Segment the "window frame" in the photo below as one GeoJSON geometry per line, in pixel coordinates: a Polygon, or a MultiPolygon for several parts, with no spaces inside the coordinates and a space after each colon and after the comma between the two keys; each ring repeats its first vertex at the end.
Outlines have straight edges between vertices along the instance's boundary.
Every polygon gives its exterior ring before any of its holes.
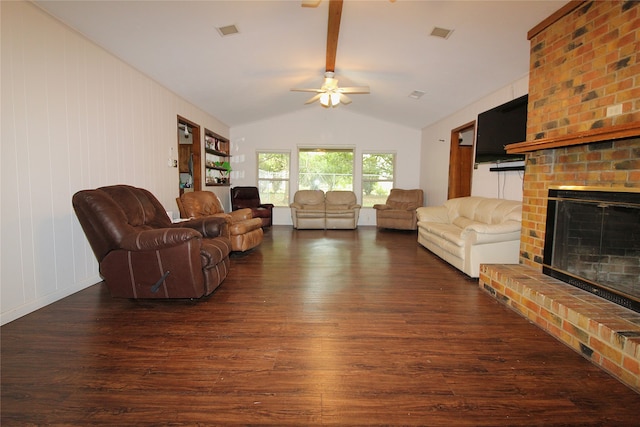
{"type": "Polygon", "coordinates": [[[256,150],[256,183],[262,203],[273,203],[275,207],[288,207],[291,200],[291,183],[292,167],[291,150],[256,150]],[[261,162],[260,158],[262,154],[280,154],[288,157],[288,163],[287,178],[260,178],[260,168],[261,162]],[[277,204],[269,197],[265,197],[261,191],[261,182],[266,182],[273,183],[278,182],[285,183],[286,189],[284,193],[287,200],[282,204],[277,204]]]}
{"type": "Polygon", "coordinates": [[[361,186],[360,193],[361,203],[363,208],[371,208],[375,203],[370,205],[366,204],[367,196],[366,198],[365,192],[368,183],[390,182],[392,187],[388,190],[395,187],[397,172],[397,151],[368,150],[361,153],[360,161],[361,163],[361,186]],[[392,166],[393,168],[392,179],[378,179],[374,180],[366,179],[365,170],[365,156],[369,155],[392,155],[392,166]]]}
{"type": "Polygon", "coordinates": [[[354,191],[356,180],[356,172],[357,152],[355,146],[334,146],[321,145],[317,146],[297,146],[297,157],[296,159],[298,168],[297,177],[297,190],[301,189],[301,172],[300,156],[302,152],[346,152],[351,153],[352,157],[351,166],[351,183],[350,188],[343,190],[350,191],[354,191]]]}

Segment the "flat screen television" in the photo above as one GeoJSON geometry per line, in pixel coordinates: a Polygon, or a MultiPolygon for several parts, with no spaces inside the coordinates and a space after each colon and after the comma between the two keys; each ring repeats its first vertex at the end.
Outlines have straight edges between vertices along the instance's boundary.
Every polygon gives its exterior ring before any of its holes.
{"type": "Polygon", "coordinates": [[[506,154],[505,146],[512,143],[522,142],[526,140],[527,107],[528,101],[528,94],[518,98],[484,112],[478,115],[477,124],[475,159],[475,163],[497,163],[519,161],[525,160],[524,154],[506,154]]]}

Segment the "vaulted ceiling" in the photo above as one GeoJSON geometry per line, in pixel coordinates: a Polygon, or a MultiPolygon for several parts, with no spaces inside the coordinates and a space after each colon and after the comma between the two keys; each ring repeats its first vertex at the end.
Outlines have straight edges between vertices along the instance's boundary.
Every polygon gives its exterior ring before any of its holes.
{"type": "MultiPolygon", "coordinates": [[[[304,109],[322,109],[318,103],[304,105],[310,94],[290,91],[293,87],[320,87],[324,80],[330,0],[323,0],[315,7],[302,7],[299,0],[267,1],[60,1],[48,0],[35,3],[96,43],[210,114],[232,127],[304,109]],[[223,37],[217,28],[235,25],[239,33],[223,37]]],[[[344,0],[335,61],[335,74],[340,86],[370,86],[371,93],[350,96],[352,103],[335,107],[336,114],[341,109],[418,129],[425,127],[525,75],[529,66],[529,44],[526,35],[530,29],[564,5],[566,1],[517,0],[505,1],[472,1],[344,0]],[[447,39],[430,35],[435,27],[454,30],[447,39]],[[417,100],[409,96],[415,90],[425,94],[417,100]]]]}

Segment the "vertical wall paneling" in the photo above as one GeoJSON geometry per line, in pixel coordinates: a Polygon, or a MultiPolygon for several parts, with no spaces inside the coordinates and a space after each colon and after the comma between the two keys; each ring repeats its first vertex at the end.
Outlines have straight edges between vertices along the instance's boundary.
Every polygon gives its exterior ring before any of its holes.
{"type": "Polygon", "coordinates": [[[177,169],[167,167],[168,147],[175,145],[176,117],[179,113],[222,135],[229,135],[228,126],[190,104],[69,28],[27,1],[0,2],[2,83],[0,259],[1,324],[5,323],[100,281],[96,261],[72,209],[71,198],[77,190],[121,183],[149,188],[168,210],[175,210],[175,198],[178,194],[177,169]]]}
{"type": "Polygon", "coordinates": [[[18,176],[19,164],[19,158],[18,139],[24,139],[25,121],[26,115],[21,113],[24,109],[24,78],[22,72],[21,40],[16,40],[12,35],[12,27],[21,25],[20,16],[15,16],[11,22],[6,22],[3,14],[1,41],[2,62],[0,60],[2,96],[1,105],[2,116],[0,153],[1,165],[0,218],[3,224],[0,237],[0,253],[2,257],[2,263],[0,267],[0,283],[10,283],[14,280],[18,280],[24,286],[3,286],[0,301],[0,306],[3,312],[14,305],[21,304],[25,298],[25,285],[26,281],[23,256],[22,229],[22,222],[19,213],[21,208],[20,196],[26,194],[19,191],[19,187],[27,184],[18,176]],[[18,128],[23,130],[22,136],[18,137],[18,128]],[[6,266],[16,266],[10,271],[6,266]]]}

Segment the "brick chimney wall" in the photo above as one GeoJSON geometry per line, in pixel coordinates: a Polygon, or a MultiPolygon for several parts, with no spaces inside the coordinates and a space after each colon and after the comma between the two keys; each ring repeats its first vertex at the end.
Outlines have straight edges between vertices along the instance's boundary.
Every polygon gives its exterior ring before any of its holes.
{"type": "MultiPolygon", "coordinates": [[[[574,133],[640,121],[640,1],[588,1],[556,20],[531,38],[531,53],[527,134],[527,141],[570,135],[574,133]],[[622,114],[607,115],[608,107],[622,106],[622,114]]],[[[541,269],[545,232],[547,190],[551,185],[574,185],[617,188],[626,187],[640,187],[640,138],[624,139],[535,151],[528,154],[523,186],[523,224],[520,263],[541,269]]]]}

